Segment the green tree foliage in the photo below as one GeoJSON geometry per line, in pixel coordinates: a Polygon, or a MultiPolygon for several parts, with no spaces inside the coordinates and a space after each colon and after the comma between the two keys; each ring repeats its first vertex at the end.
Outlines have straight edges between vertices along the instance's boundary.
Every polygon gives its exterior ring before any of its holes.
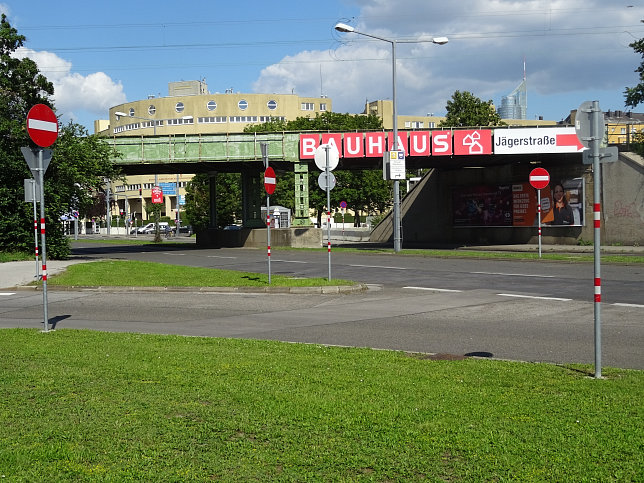
{"type": "MultiPolygon", "coordinates": [[[[339,169],[334,171],[337,181],[336,188],[331,191],[331,208],[337,208],[341,201],[346,201],[349,209],[371,213],[384,210],[391,204],[392,194],[390,183],[382,179],[382,173],[380,169],[366,170],[353,170],[339,169]]],[[[382,120],[374,115],[358,115],[326,112],[313,117],[299,117],[291,121],[278,120],[246,127],[245,132],[278,132],[327,131],[340,132],[374,130],[382,129],[382,120]]],[[[278,171],[276,191],[271,198],[271,204],[277,204],[294,209],[294,177],[292,172],[278,171]]],[[[326,191],[321,190],[318,185],[319,170],[313,169],[309,173],[309,206],[316,211],[319,224],[327,206],[326,191]]],[[[356,216],[355,223],[360,221],[356,216]]]]}
{"type": "MultiPolygon", "coordinates": [[[[241,216],[242,209],[241,178],[240,173],[216,173],[216,182],[217,225],[221,227],[235,223],[241,216]]],[[[186,195],[185,216],[188,223],[197,231],[205,229],[209,226],[209,210],[210,206],[209,185],[209,176],[205,174],[196,174],[186,187],[186,195]]]]}
{"type": "Polygon", "coordinates": [[[634,108],[644,101],[644,39],[639,39],[639,40],[632,42],[629,46],[642,57],[642,61],[639,66],[635,71],[639,74],[639,78],[640,82],[634,87],[630,88],[626,88],[624,93],[625,97],[625,106],[634,108]]]}
{"type": "MultiPolygon", "coordinates": [[[[26,119],[28,111],[33,105],[40,103],[52,106],[49,98],[53,93],[53,86],[38,70],[37,65],[29,58],[17,59],[11,56],[26,40],[9,23],[3,14],[0,23],[0,173],[0,250],[33,252],[33,204],[24,202],[24,179],[33,177],[21,152],[21,147],[36,147],[29,139],[26,129],[26,119]]],[[[109,147],[96,136],[89,136],[82,126],[71,123],[60,128],[58,140],[52,147],[54,154],[45,176],[45,192],[47,253],[49,258],[65,258],[69,253],[69,243],[62,231],[60,216],[75,208],[82,213],[90,209],[94,196],[101,188],[104,177],[117,178],[117,173],[108,159],[114,155],[109,147]]]]}
{"type": "Polygon", "coordinates": [[[462,92],[457,90],[452,96],[451,100],[448,101],[446,107],[446,118],[440,123],[440,127],[462,127],[493,126],[504,125],[500,117],[494,108],[492,100],[485,102],[466,90],[462,92]]]}

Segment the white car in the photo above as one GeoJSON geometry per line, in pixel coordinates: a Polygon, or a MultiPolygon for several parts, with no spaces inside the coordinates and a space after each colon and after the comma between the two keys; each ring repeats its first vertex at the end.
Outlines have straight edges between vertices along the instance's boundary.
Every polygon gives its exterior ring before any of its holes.
{"type": "MultiPolygon", "coordinates": [[[[155,223],[149,223],[139,228],[138,231],[139,234],[147,234],[154,233],[156,228],[155,229],[156,225],[155,223]]],[[[161,234],[165,233],[166,228],[169,224],[166,222],[159,222],[159,229],[161,234]]]]}

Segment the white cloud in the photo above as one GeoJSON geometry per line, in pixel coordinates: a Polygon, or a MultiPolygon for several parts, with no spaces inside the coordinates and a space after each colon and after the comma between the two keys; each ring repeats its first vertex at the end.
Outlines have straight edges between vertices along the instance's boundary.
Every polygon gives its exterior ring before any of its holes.
{"type": "Polygon", "coordinates": [[[121,82],[115,82],[103,72],[96,72],[85,76],[72,71],[72,63],[61,58],[55,54],[45,51],[36,51],[25,48],[19,48],[13,55],[18,58],[31,58],[38,66],[39,70],[54,86],[54,94],[53,99],[58,115],[62,117],[63,123],[72,120],[81,123],[88,127],[94,119],[103,119],[110,107],[127,101],[121,82]]]}
{"type": "MultiPolygon", "coordinates": [[[[519,84],[523,76],[523,59],[526,59],[529,98],[528,115],[546,114],[547,119],[558,119],[577,106],[576,96],[571,96],[571,105],[562,105],[554,100],[574,92],[581,96],[604,92],[610,94],[605,110],[623,108],[623,91],[625,86],[638,84],[637,75],[633,72],[641,60],[627,44],[644,35],[644,8],[602,0],[532,0],[519,2],[514,0],[461,0],[457,2],[429,2],[425,0],[407,0],[403,2],[354,0],[361,8],[360,14],[351,23],[357,30],[397,41],[397,88],[398,112],[407,114],[444,113],[445,105],[455,90],[467,90],[484,100],[492,99],[496,104],[519,84]],[[447,45],[440,46],[429,43],[406,43],[402,41],[445,35],[451,39],[447,45]],[[539,98],[539,105],[530,105],[530,92],[539,98]],[[546,106],[548,97],[553,99],[552,106],[546,106]]],[[[291,86],[299,95],[319,95],[314,80],[319,78],[319,66],[322,65],[325,94],[332,98],[334,111],[361,112],[366,99],[391,99],[391,44],[351,33],[333,33],[339,42],[332,52],[309,51],[285,58],[282,62],[265,68],[254,85],[256,91],[270,91],[280,86],[291,86]]]]}

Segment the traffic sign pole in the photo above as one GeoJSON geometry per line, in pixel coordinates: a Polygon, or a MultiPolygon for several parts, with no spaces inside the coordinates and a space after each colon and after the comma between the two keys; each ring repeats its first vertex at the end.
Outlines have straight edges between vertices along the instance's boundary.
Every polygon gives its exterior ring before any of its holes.
{"type": "Polygon", "coordinates": [[[273,178],[271,183],[267,183],[267,177],[274,174],[272,168],[269,172],[268,159],[268,143],[262,142],[260,145],[265,168],[264,179],[264,183],[267,195],[266,196],[266,213],[267,235],[267,250],[268,272],[268,284],[271,285],[271,249],[270,226],[270,196],[269,191],[272,192],[277,181],[273,178]]]}
{"type": "Polygon", "coordinates": [[[601,183],[600,144],[603,133],[603,116],[599,107],[599,101],[592,101],[591,124],[591,147],[593,163],[594,205],[594,315],[595,355],[595,378],[602,378],[601,357],[601,261],[600,218],[601,210],[600,200],[601,198],[601,183]]]}
{"type": "Polygon", "coordinates": [[[49,332],[48,313],[47,282],[46,235],[45,210],[44,197],[44,179],[43,156],[43,150],[39,148],[38,161],[38,170],[40,189],[40,216],[41,238],[41,255],[42,267],[43,299],[44,327],[43,332],[49,332]]]}
{"type": "Polygon", "coordinates": [[[325,170],[327,182],[326,184],[327,206],[327,235],[328,257],[328,280],[331,281],[331,236],[330,232],[331,220],[330,197],[330,181],[329,156],[330,146],[326,144],[325,148],[326,155],[326,161],[325,170]]]}
{"type": "Polygon", "coordinates": [[[537,191],[538,204],[537,206],[538,228],[538,248],[539,258],[543,257],[542,256],[542,239],[541,216],[541,191],[539,188],[537,191]]]}

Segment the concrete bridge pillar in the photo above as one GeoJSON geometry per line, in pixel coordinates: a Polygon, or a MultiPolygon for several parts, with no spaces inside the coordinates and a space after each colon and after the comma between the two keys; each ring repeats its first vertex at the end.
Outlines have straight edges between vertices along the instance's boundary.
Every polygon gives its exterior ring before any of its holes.
{"type": "Polygon", "coordinates": [[[260,172],[246,170],[241,172],[242,178],[242,213],[243,227],[254,228],[265,227],[265,220],[262,219],[261,211],[261,207],[265,198],[265,194],[260,172]]]}

